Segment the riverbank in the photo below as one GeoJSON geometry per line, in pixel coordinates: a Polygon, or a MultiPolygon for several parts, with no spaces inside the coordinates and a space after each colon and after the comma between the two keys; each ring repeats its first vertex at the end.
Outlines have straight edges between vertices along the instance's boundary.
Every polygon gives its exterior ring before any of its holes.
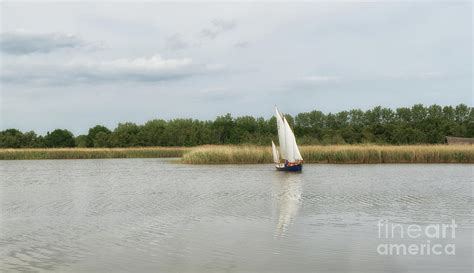
{"type": "MultiPolygon", "coordinates": [[[[253,146],[211,145],[194,147],[157,147],[135,148],[63,148],[41,149],[0,149],[0,160],[27,160],[50,159],[89,159],[112,158],[162,158],[181,157],[180,162],[188,164],[249,164],[272,163],[271,147],[253,146]]],[[[378,145],[330,145],[328,146],[300,146],[301,153],[306,163],[366,164],[389,163],[474,163],[474,145],[410,145],[400,146],[378,145]]]]}
{"type": "Polygon", "coordinates": [[[28,160],[51,159],[95,159],[118,158],[165,158],[182,157],[184,153],[190,150],[190,148],[180,147],[144,147],[142,148],[53,148],[23,149],[0,149],[0,160],[28,160]]]}

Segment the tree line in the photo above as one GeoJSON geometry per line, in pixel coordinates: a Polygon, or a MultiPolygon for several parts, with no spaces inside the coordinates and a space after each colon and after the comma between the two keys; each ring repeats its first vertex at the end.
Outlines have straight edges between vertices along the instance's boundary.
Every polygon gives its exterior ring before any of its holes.
{"type": "MultiPolygon", "coordinates": [[[[363,143],[396,144],[444,143],[445,136],[474,137],[474,109],[464,104],[443,107],[438,105],[425,106],[418,104],[411,107],[398,108],[394,110],[378,106],[372,109],[365,111],[358,109],[326,114],[317,110],[301,113],[295,116],[285,115],[290,125],[294,130],[298,143],[303,144],[350,144],[363,143]]],[[[229,113],[214,120],[179,119],[167,120],[157,119],[151,120],[142,125],[138,125],[130,122],[122,123],[112,130],[103,125],[97,125],[89,129],[87,134],[75,136],[66,129],[57,129],[44,135],[38,135],[34,131],[22,132],[16,129],[8,129],[0,132],[0,148],[71,147],[123,147],[156,146],[193,146],[207,144],[246,144],[269,145],[271,140],[277,140],[276,117],[268,119],[245,116],[233,118],[229,113]]]]}

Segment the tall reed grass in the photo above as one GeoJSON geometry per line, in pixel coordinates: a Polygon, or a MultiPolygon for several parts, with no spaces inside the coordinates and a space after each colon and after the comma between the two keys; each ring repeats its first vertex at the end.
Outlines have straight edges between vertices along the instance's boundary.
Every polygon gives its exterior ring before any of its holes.
{"type": "Polygon", "coordinates": [[[0,149],[0,160],[20,160],[53,159],[88,159],[111,158],[159,158],[182,157],[185,152],[189,150],[189,148],[179,147],[147,147],[145,148],[57,148],[21,149],[0,149]]]}
{"type": "MultiPolygon", "coordinates": [[[[300,150],[305,163],[337,163],[360,164],[387,163],[474,163],[474,146],[461,145],[457,146],[437,145],[417,145],[395,146],[369,145],[333,145],[331,146],[301,146],[300,150]]],[[[273,163],[270,147],[248,146],[203,146],[191,150],[183,155],[181,162],[191,164],[242,164],[273,163]]]]}
{"type": "MultiPolygon", "coordinates": [[[[157,147],[135,148],[62,148],[40,149],[0,149],[0,160],[45,159],[88,159],[111,158],[160,158],[181,157],[180,162],[190,164],[250,164],[273,163],[270,147],[254,146],[208,145],[190,148],[182,147],[157,147]]],[[[305,163],[338,163],[361,164],[384,163],[474,163],[474,145],[411,145],[401,146],[367,145],[333,145],[329,146],[301,146],[300,149],[305,163]]]]}

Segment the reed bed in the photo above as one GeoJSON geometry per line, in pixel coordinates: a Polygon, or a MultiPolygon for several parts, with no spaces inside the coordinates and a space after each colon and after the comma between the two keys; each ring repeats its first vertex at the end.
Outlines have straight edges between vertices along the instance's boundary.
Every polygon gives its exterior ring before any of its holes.
{"type": "Polygon", "coordinates": [[[208,146],[203,146],[195,148],[184,154],[181,160],[182,163],[193,164],[251,164],[268,163],[272,162],[271,148],[259,146],[244,146],[210,145],[208,146]]]}
{"type": "Polygon", "coordinates": [[[189,150],[189,148],[181,147],[147,147],[145,148],[49,148],[27,149],[0,149],[0,160],[27,160],[50,159],[90,159],[113,158],[163,158],[182,157],[185,152],[189,150]]]}
{"type": "MultiPolygon", "coordinates": [[[[181,157],[180,162],[190,164],[256,164],[273,162],[270,147],[237,145],[209,145],[190,148],[186,147],[157,147],[135,148],[76,148],[24,149],[0,149],[0,160],[73,159],[127,158],[164,158],[181,157]]],[[[301,153],[306,163],[374,164],[379,163],[474,163],[474,145],[410,145],[400,146],[378,145],[331,145],[329,146],[300,146],[301,153]]]]}
{"type": "MultiPolygon", "coordinates": [[[[474,163],[474,146],[468,145],[449,146],[445,145],[416,145],[396,146],[374,145],[334,145],[330,146],[301,146],[300,150],[305,163],[357,164],[398,163],[474,163]]],[[[189,164],[245,164],[272,163],[271,148],[267,147],[251,146],[203,146],[191,150],[183,155],[181,162],[189,164]]]]}

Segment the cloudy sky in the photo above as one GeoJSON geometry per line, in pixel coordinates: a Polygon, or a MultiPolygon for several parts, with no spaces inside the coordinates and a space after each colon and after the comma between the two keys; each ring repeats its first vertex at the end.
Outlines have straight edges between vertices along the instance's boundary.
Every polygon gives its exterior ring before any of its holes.
{"type": "Polygon", "coordinates": [[[86,132],[89,127],[99,123],[114,128],[118,122],[130,121],[140,123],[155,118],[168,119],[182,117],[210,119],[228,112],[237,115],[272,116],[275,103],[282,111],[292,114],[316,109],[329,112],[358,108],[365,109],[379,105],[390,107],[410,106],[416,103],[450,105],[462,103],[472,105],[472,2],[422,2],[412,3],[391,1],[365,3],[349,2],[281,3],[225,3],[219,4],[197,3],[62,3],[1,3],[0,59],[1,63],[1,129],[12,128],[37,131],[42,134],[55,128],[67,128],[77,134],[86,132]]]}

